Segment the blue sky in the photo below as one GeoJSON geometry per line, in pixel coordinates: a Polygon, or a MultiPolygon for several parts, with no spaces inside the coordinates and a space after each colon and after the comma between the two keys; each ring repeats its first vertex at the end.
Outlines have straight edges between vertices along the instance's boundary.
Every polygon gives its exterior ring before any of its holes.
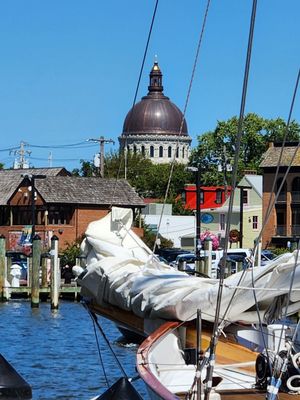
{"type": "MultiPolygon", "coordinates": [[[[118,137],[122,131],[123,121],[132,104],[141,63],[155,2],[151,0],[84,0],[15,0],[0,2],[0,49],[1,53],[0,74],[0,114],[1,150],[18,147],[21,141],[28,143],[26,149],[31,150],[30,163],[37,168],[49,166],[48,155],[52,151],[52,166],[64,166],[70,170],[79,166],[79,159],[91,160],[99,147],[88,142],[86,147],[61,149],[56,146],[81,142],[102,136],[116,141],[115,146],[107,146],[106,151],[118,149],[118,137]]],[[[218,120],[225,120],[239,113],[240,102],[252,1],[248,0],[212,0],[186,117],[189,133],[193,140],[192,146],[197,146],[197,135],[214,128],[218,120]]],[[[258,0],[258,6],[246,112],[255,112],[266,118],[282,117],[287,118],[299,65],[300,43],[300,0],[258,0]]],[[[160,0],[138,96],[138,100],[147,93],[148,77],[156,53],[163,73],[164,93],[183,110],[206,1],[202,0],[160,0]]],[[[0,152],[0,162],[4,162],[6,167],[12,167],[14,155],[7,150],[0,152]]],[[[300,122],[300,103],[298,95],[295,106],[294,118],[300,122]]]]}

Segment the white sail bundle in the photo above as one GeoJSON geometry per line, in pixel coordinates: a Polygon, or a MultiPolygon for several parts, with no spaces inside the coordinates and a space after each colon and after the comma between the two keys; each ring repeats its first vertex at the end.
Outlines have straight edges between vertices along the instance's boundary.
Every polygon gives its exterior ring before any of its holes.
{"type": "MultiPolygon", "coordinates": [[[[86,232],[86,236],[81,248],[83,253],[87,258],[87,272],[79,279],[83,296],[92,298],[99,304],[103,306],[109,304],[134,313],[138,316],[144,318],[161,318],[165,319],[188,320],[195,318],[197,309],[202,309],[202,318],[210,321],[214,320],[219,282],[218,280],[192,276],[159,262],[151,251],[131,229],[132,219],[132,213],[130,209],[113,208],[112,212],[102,219],[91,223],[86,232]]],[[[239,272],[225,279],[221,307],[221,318],[226,309],[226,320],[234,321],[257,322],[258,318],[255,308],[256,299],[259,304],[260,313],[264,314],[271,311],[281,314],[277,307],[283,307],[287,315],[297,312],[300,308],[300,263],[296,265],[297,257],[297,251],[283,255],[276,259],[267,266],[250,268],[244,272],[239,272]],[[293,284],[289,304],[285,304],[290,290],[290,283],[294,274],[293,284]]]]}

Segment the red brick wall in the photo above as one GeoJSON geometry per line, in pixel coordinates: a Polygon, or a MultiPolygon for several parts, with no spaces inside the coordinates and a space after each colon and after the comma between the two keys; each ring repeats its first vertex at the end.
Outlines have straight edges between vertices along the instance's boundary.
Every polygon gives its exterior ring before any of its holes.
{"type": "MultiPolygon", "coordinates": [[[[85,232],[89,223],[102,218],[109,213],[107,209],[81,207],[74,210],[74,215],[72,219],[71,225],[50,225],[44,226],[36,225],[36,233],[40,235],[42,240],[45,244],[45,247],[50,244],[50,238],[55,234],[59,239],[59,249],[62,250],[66,247],[68,243],[72,243],[77,239],[81,238],[85,232]]],[[[7,239],[6,244],[7,249],[10,250],[9,238],[13,238],[13,232],[22,232],[24,226],[0,226],[0,234],[4,235],[7,239]]],[[[143,229],[134,228],[135,232],[140,236],[143,236],[143,229]]]]}

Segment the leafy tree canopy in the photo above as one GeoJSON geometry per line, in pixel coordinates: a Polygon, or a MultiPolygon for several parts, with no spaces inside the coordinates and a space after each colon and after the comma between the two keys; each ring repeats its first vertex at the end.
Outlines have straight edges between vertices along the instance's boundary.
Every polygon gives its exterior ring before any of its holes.
{"type": "MultiPolygon", "coordinates": [[[[207,132],[198,137],[198,145],[192,152],[190,163],[201,166],[201,183],[207,185],[222,184],[224,177],[223,172],[218,172],[218,165],[225,166],[226,162],[233,162],[236,150],[236,139],[238,128],[238,118],[234,117],[226,121],[218,121],[217,125],[214,131],[207,132]]],[[[269,142],[282,141],[287,131],[287,126],[284,120],[280,118],[274,119],[265,119],[253,113],[250,113],[245,116],[243,126],[243,133],[240,150],[240,155],[238,167],[238,179],[242,178],[244,170],[255,170],[259,172],[259,165],[263,154],[266,150],[269,142]]],[[[294,121],[289,124],[287,136],[287,141],[298,141],[300,137],[300,125],[294,121]]]]}
{"type": "MultiPolygon", "coordinates": [[[[150,159],[138,153],[128,153],[127,158],[127,171],[126,175],[129,182],[141,196],[164,199],[171,169],[171,165],[167,164],[154,165],[150,159]]],[[[173,171],[168,194],[169,200],[173,201],[177,195],[182,192],[185,183],[194,181],[193,175],[181,164],[175,164],[173,171]]],[[[125,163],[123,155],[116,152],[106,155],[105,160],[105,177],[110,178],[124,178],[125,174],[125,163]]],[[[73,171],[73,175],[82,176],[97,176],[98,172],[91,162],[80,160],[81,168],[73,171]]]]}

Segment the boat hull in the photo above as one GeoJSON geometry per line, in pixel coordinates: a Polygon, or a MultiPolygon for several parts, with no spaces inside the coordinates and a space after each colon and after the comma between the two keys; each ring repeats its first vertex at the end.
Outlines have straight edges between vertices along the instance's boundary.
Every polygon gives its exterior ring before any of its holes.
{"type": "MultiPolygon", "coordinates": [[[[137,357],[137,369],[149,392],[151,400],[171,400],[186,399],[187,390],[176,390],[176,387],[180,388],[179,381],[185,380],[185,373],[190,372],[191,377],[194,372],[190,366],[181,364],[181,369],[177,361],[171,365],[167,357],[175,351],[174,342],[166,338],[178,330],[182,324],[178,322],[168,322],[147,338],[142,344],[138,350],[137,357]],[[155,346],[158,346],[158,352],[161,357],[159,362],[155,365],[155,356],[152,355],[156,351],[155,346]],[[165,339],[168,346],[163,351],[163,342],[165,339]],[[164,365],[170,365],[167,372],[164,365]]],[[[254,388],[255,380],[255,361],[258,354],[236,343],[232,342],[228,339],[219,341],[217,348],[215,371],[217,375],[222,376],[222,368],[225,368],[229,385],[226,389],[226,382],[214,385],[213,389],[210,396],[211,400],[216,399],[255,400],[266,398],[266,392],[254,388]],[[236,388],[230,390],[230,385],[234,379],[240,379],[239,373],[245,378],[245,388],[241,389],[242,381],[237,381],[236,388]],[[228,366],[230,365],[234,374],[230,375],[228,366]]],[[[187,346],[193,346],[195,343],[195,332],[189,323],[185,330],[185,337],[187,346]]],[[[278,399],[285,400],[300,399],[300,395],[279,392],[278,399]]],[[[202,334],[202,341],[204,348],[209,337],[210,333],[204,331],[202,334]]],[[[194,382],[190,379],[190,383],[194,382]]]]}

